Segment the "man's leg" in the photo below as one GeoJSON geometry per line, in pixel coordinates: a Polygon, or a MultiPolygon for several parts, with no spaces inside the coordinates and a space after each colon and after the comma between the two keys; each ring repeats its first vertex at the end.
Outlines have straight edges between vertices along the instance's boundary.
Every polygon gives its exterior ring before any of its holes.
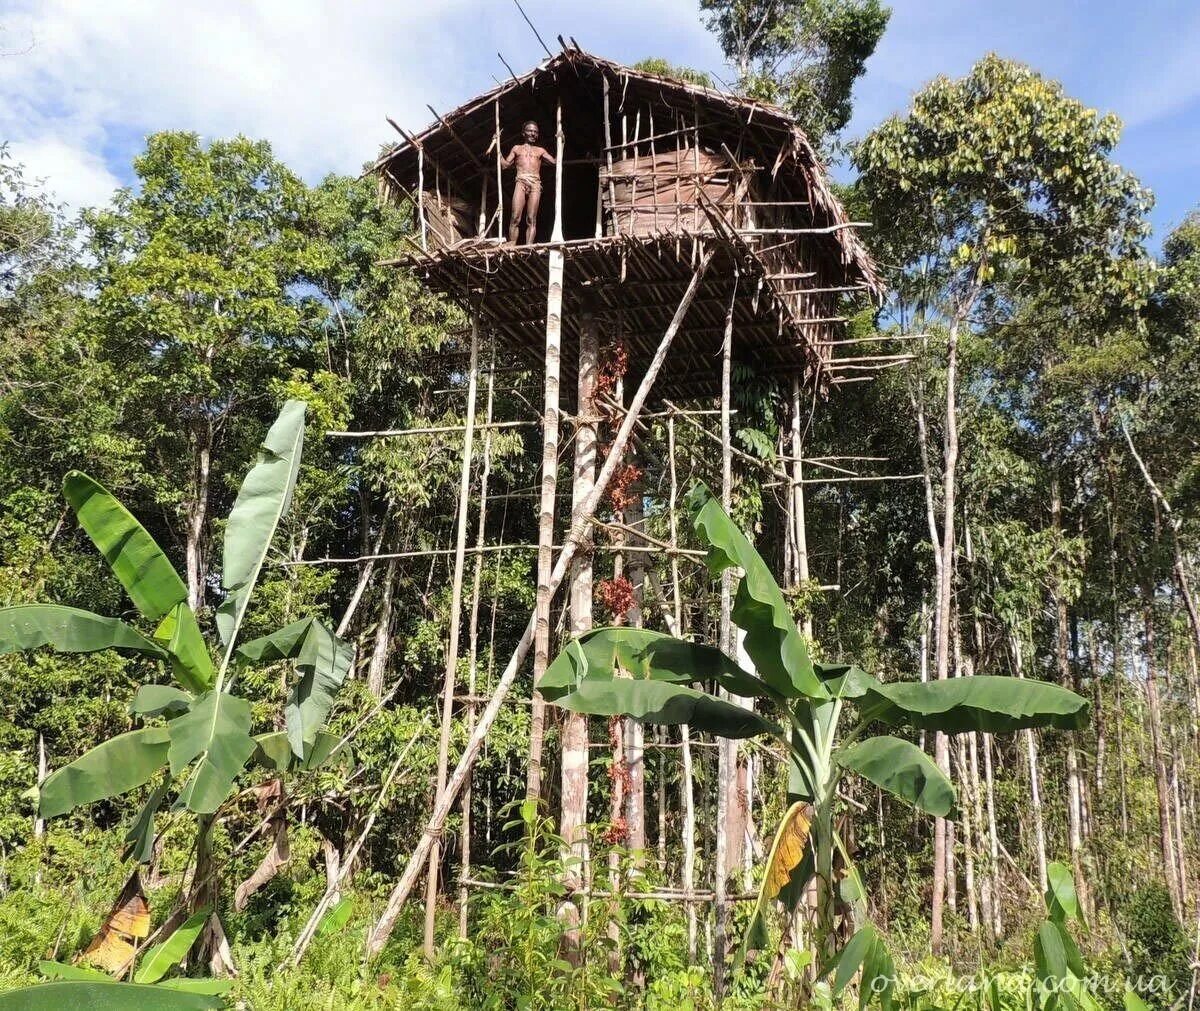
{"type": "Polygon", "coordinates": [[[525,212],[527,187],[522,181],[517,180],[514,185],[512,197],[512,207],[509,230],[509,242],[513,245],[517,244],[520,224],[525,212]]]}
{"type": "Polygon", "coordinates": [[[525,206],[526,222],[526,244],[532,244],[536,243],[538,209],[539,210],[541,191],[539,186],[531,186],[525,206]]]}

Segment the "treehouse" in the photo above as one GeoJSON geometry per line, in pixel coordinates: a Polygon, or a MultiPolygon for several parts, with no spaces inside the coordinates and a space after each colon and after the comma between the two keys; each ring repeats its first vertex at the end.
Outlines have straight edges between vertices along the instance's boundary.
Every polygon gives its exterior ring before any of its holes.
{"type": "Polygon", "coordinates": [[[621,342],[634,380],[644,369],[704,256],[711,254],[654,395],[696,400],[719,390],[721,347],[731,326],[734,359],[764,374],[799,377],[822,388],[844,293],[881,291],[878,276],[808,139],[788,116],[775,107],[617,65],[571,46],[531,71],[441,116],[421,133],[408,134],[374,164],[384,197],[410,205],[414,213],[413,252],[397,262],[414,269],[430,287],[459,302],[501,342],[540,367],[546,348],[548,316],[561,318],[561,357],[565,376],[572,375],[581,326],[598,325],[601,345],[621,342]],[[545,168],[536,245],[511,245],[507,240],[514,172],[500,164],[530,119],[539,125],[542,143],[558,160],[545,168]],[[553,293],[554,252],[562,256],[561,292],[553,293]]]}
{"type": "MultiPolygon", "coordinates": [[[[803,513],[801,391],[822,392],[835,381],[833,354],[846,294],[881,295],[880,279],[806,137],[782,110],[624,67],[565,45],[562,53],[410,134],[373,164],[384,197],[412,210],[411,252],[395,261],[462,306],[471,320],[470,364],[463,374],[466,397],[453,593],[461,594],[481,340],[542,373],[544,397],[536,420],[542,439],[537,548],[535,612],[478,720],[470,700],[472,742],[449,781],[440,772],[435,813],[377,927],[372,944],[382,944],[424,860],[428,859],[426,947],[431,952],[442,822],[530,649],[535,684],[546,673],[553,637],[552,602],[561,584],[569,584],[569,631],[578,636],[593,626],[593,564],[597,553],[620,554],[634,600],[641,600],[646,557],[652,552],[681,557],[676,545],[643,537],[645,496],[629,490],[643,475],[633,460],[647,456],[653,429],[638,420],[647,403],[659,403],[666,420],[670,483],[667,512],[675,510],[674,421],[704,428],[697,418],[719,412],[723,495],[731,494],[731,382],[735,362],[790,385],[791,453],[784,467],[758,460],[787,485],[784,566],[794,581],[808,581],[803,513]],[[508,222],[517,185],[523,199],[541,195],[535,244],[510,243],[508,222]],[[554,166],[530,155],[521,167],[525,180],[502,164],[532,119],[554,166]],[[558,489],[563,407],[572,408],[570,511],[558,489]],[[592,522],[611,508],[621,515],[619,544],[595,535],[592,522]]],[[[560,733],[560,833],[584,864],[590,743],[586,716],[566,715],[560,733]]],[[[526,796],[541,796],[544,700],[533,693],[526,796]]],[[[452,624],[446,659],[440,763],[446,769],[457,662],[457,626],[452,624]]],[[[641,726],[630,721],[624,746],[630,769],[641,769],[641,726]]],[[[564,920],[578,916],[573,897],[583,885],[578,868],[565,872],[564,920]]],[[[743,838],[735,798],[723,830],[736,846],[743,838]]],[[[362,434],[398,437],[425,429],[362,434]]]]}

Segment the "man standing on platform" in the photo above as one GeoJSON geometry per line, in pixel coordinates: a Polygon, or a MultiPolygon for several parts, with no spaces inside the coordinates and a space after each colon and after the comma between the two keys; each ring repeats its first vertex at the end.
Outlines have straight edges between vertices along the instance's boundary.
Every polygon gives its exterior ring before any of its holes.
{"type": "Polygon", "coordinates": [[[556,160],[547,150],[539,145],[539,128],[535,122],[529,120],[522,128],[524,143],[515,145],[501,163],[504,169],[516,163],[517,172],[512,198],[512,210],[509,229],[509,244],[517,244],[522,217],[525,224],[525,244],[536,243],[537,216],[540,204],[542,186],[540,173],[542,161],[554,165],[556,160]]]}

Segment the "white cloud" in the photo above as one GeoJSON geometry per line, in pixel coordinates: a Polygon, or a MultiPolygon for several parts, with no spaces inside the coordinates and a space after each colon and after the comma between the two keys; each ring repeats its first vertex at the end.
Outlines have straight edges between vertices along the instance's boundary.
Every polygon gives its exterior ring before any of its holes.
{"type": "Polygon", "coordinates": [[[97,154],[55,138],[43,137],[13,144],[10,153],[14,161],[23,165],[27,179],[52,196],[55,200],[73,208],[103,205],[107,203],[121,183],[97,154]]]}
{"type": "MultiPolygon", "coordinates": [[[[0,22],[0,140],[73,206],[104,199],[118,182],[130,182],[130,161],[151,131],[191,129],[208,138],[244,134],[270,140],[280,158],[312,182],[329,171],[354,172],[395,136],[383,118],[388,114],[406,127],[420,128],[430,120],[426,101],[444,112],[508,76],[495,53],[498,49],[519,74],[546,55],[509,0],[285,0],[110,0],[101,7],[72,0],[8,0],[0,22]]],[[[937,72],[963,73],[988,48],[1022,59],[1066,81],[1070,93],[1123,115],[1130,124],[1168,123],[1200,95],[1194,55],[1200,17],[1147,8],[1134,35],[1127,31],[1127,8],[1103,4],[1080,7],[1069,0],[1017,0],[989,8],[959,0],[891,0],[896,14],[858,90],[853,135],[906,106],[911,94],[937,72]]],[[[551,49],[557,49],[556,35],[574,36],[585,48],[626,63],[652,55],[726,74],[714,39],[700,24],[697,0],[521,0],[551,49]]]]}
{"type": "MultiPolygon", "coordinates": [[[[49,149],[45,137],[61,137],[56,167],[63,170],[67,145],[102,153],[123,170],[145,134],[161,129],[190,129],[209,137],[242,133],[271,140],[280,157],[309,178],[330,170],[355,171],[389,136],[384,114],[425,121],[417,101],[447,45],[437,21],[460,3],[350,5],[217,2],[164,5],[115,0],[101,10],[66,0],[52,0],[8,13],[0,43],[10,55],[0,58],[0,136],[12,141],[14,153],[49,149]]],[[[76,184],[98,165],[96,156],[77,160],[76,184]]]]}

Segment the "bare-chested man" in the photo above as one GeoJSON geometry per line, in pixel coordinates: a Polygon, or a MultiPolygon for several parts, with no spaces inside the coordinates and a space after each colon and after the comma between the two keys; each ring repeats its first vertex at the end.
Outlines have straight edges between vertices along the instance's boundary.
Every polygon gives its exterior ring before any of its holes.
{"type": "Polygon", "coordinates": [[[515,162],[517,170],[512,199],[512,210],[509,229],[509,240],[512,245],[517,243],[522,217],[525,224],[525,244],[533,244],[536,240],[537,219],[542,187],[540,171],[543,159],[552,166],[556,159],[544,148],[538,145],[539,129],[535,122],[529,120],[522,128],[524,143],[514,145],[507,157],[502,160],[502,166],[509,169],[515,162]]]}

